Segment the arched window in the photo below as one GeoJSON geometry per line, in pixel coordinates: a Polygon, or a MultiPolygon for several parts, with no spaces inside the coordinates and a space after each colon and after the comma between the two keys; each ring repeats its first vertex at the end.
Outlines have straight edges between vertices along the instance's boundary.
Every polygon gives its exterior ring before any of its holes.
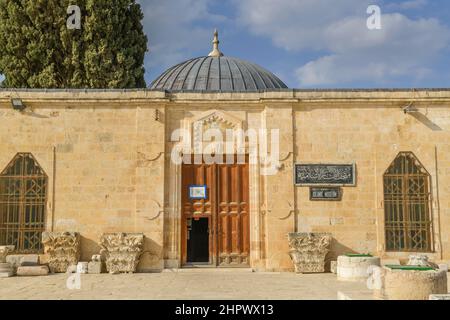
{"type": "Polygon", "coordinates": [[[412,152],[401,152],[396,158],[384,175],[384,191],[385,225],[386,251],[393,251],[422,252],[432,252],[432,224],[430,210],[430,202],[431,198],[430,187],[430,175],[425,169],[412,152]]]}
{"type": "Polygon", "coordinates": [[[18,153],[0,175],[0,245],[15,245],[17,252],[24,253],[36,253],[42,250],[41,235],[45,228],[46,214],[47,176],[35,159],[30,153],[18,153]]]}

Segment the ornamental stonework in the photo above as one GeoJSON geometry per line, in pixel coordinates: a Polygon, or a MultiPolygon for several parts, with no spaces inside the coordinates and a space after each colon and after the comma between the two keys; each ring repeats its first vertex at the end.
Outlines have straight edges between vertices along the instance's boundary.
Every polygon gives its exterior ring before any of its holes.
{"type": "Polygon", "coordinates": [[[43,243],[45,252],[48,256],[48,262],[51,272],[56,273],[65,273],[69,266],[77,264],[80,258],[80,242],[81,244],[80,234],[76,232],[43,232],[42,237],[42,243],[43,243]]]}
{"type": "Polygon", "coordinates": [[[321,273],[325,272],[325,258],[328,253],[332,238],[330,233],[289,233],[289,245],[290,249],[289,254],[294,264],[296,273],[321,273]]]}
{"type": "Polygon", "coordinates": [[[144,241],[144,234],[140,233],[110,233],[108,234],[103,234],[100,241],[101,253],[105,258],[107,271],[112,274],[123,273],[132,273],[136,272],[140,257],[143,251],[144,241]]]}

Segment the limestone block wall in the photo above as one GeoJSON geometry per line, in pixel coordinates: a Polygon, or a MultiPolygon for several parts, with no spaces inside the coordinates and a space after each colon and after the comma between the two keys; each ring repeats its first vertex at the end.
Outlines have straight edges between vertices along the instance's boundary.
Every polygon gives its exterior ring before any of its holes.
{"type": "MultiPolygon", "coordinates": [[[[416,155],[431,176],[434,252],[430,256],[436,260],[450,260],[450,187],[450,105],[440,103],[416,103],[419,113],[405,114],[402,109],[405,103],[392,101],[375,103],[345,100],[338,102],[318,102],[298,103],[295,108],[295,120],[296,162],[307,163],[357,163],[357,187],[343,187],[343,197],[341,202],[309,201],[309,187],[297,187],[295,192],[299,210],[298,219],[298,227],[300,231],[331,232],[336,240],[331,247],[334,256],[347,252],[371,252],[386,257],[406,258],[408,253],[385,252],[383,190],[383,175],[400,151],[411,151],[416,155]]],[[[393,101],[396,96],[392,94],[393,101]]]]}
{"type": "MultiPolygon", "coordinates": [[[[81,233],[81,261],[89,261],[91,256],[98,253],[100,249],[98,243],[102,233],[113,232],[143,232],[147,238],[142,259],[138,269],[142,271],[157,270],[162,268],[163,218],[164,192],[164,119],[155,120],[155,110],[159,108],[163,118],[165,109],[157,104],[149,105],[145,103],[121,101],[120,96],[113,99],[91,101],[58,100],[46,101],[52,94],[40,94],[41,100],[27,101],[27,110],[22,113],[13,110],[8,102],[0,101],[0,171],[5,167],[17,152],[31,152],[49,177],[47,211],[47,231],[75,231],[81,233]]],[[[23,94],[38,99],[39,94],[23,94]]]]}

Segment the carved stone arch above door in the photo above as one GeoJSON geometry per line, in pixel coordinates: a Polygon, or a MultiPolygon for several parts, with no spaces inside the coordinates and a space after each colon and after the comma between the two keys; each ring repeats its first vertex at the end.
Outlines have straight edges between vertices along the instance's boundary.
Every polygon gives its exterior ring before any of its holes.
{"type": "Polygon", "coordinates": [[[227,130],[232,130],[233,134],[238,132],[244,130],[245,121],[242,120],[226,112],[219,110],[210,110],[203,113],[192,118],[188,122],[187,129],[191,132],[192,138],[192,145],[195,151],[196,150],[200,142],[210,141],[205,139],[206,134],[209,129],[219,130],[221,134],[224,139],[226,138],[227,130]]]}

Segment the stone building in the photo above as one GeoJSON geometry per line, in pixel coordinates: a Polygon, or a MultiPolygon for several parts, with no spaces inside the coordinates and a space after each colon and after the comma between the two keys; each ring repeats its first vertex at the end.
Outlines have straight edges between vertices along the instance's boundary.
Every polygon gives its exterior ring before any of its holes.
{"type": "MultiPolygon", "coordinates": [[[[167,70],[146,90],[0,90],[0,244],[15,244],[17,252],[42,252],[41,235],[43,231],[75,231],[81,233],[81,259],[86,261],[99,252],[99,240],[102,233],[120,232],[143,233],[145,237],[144,252],[137,270],[145,272],[193,265],[252,267],[259,270],[293,270],[286,234],[293,232],[330,232],[333,238],[329,260],[342,253],[373,253],[385,258],[405,258],[412,252],[424,252],[434,261],[450,261],[450,89],[400,90],[304,90],[290,89],[272,73],[252,63],[225,56],[220,52],[216,36],[213,51],[207,56],[189,60],[167,70]],[[222,132],[242,130],[263,133],[253,147],[246,139],[240,152],[233,146],[232,153],[243,154],[243,160],[230,163],[211,163],[186,161],[195,150],[195,138],[209,128],[222,132]],[[262,145],[267,145],[274,164],[267,173],[264,157],[259,157],[262,145]],[[278,151],[269,143],[272,130],[277,130],[278,151]],[[174,134],[181,129],[191,134],[189,141],[174,134]],[[350,181],[341,181],[343,169],[348,170],[350,181]],[[173,160],[178,153],[185,160],[181,163],[173,160]]],[[[214,140],[209,153],[215,157],[219,142],[214,140]]]]}

